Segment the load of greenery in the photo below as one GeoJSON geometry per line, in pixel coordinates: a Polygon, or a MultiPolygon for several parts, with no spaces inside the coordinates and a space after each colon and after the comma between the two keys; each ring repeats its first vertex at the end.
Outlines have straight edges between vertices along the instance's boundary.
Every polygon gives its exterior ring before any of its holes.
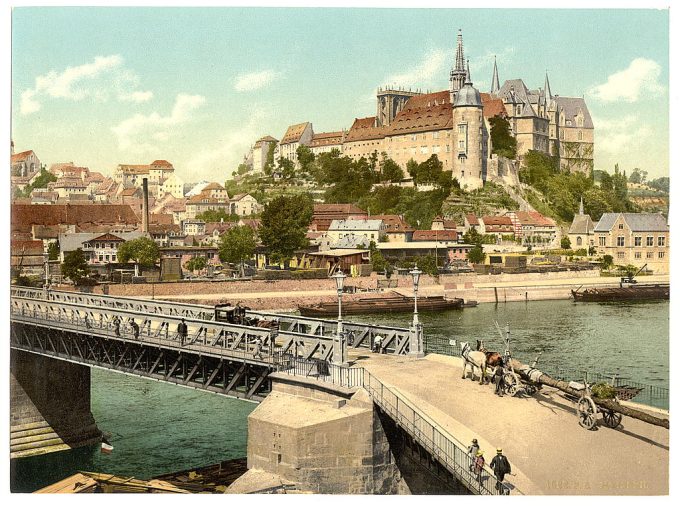
{"type": "Polygon", "coordinates": [[[147,237],[139,237],[139,238],[124,242],[118,249],[118,260],[122,263],[127,263],[132,260],[135,264],[135,276],[139,276],[139,267],[152,267],[157,263],[160,257],[160,251],[158,246],[155,241],[147,237]]]}
{"type": "Polygon", "coordinates": [[[80,285],[87,284],[86,280],[89,275],[89,269],[86,258],[81,248],[64,253],[64,260],[61,266],[61,272],[63,276],[71,280],[76,285],[80,285]]]}
{"type": "Polygon", "coordinates": [[[219,253],[219,257],[221,261],[239,265],[241,277],[244,277],[244,263],[254,255],[257,245],[255,232],[250,226],[238,226],[230,229],[220,238],[219,253]]]}
{"type": "Polygon", "coordinates": [[[313,215],[313,201],[310,195],[290,196],[283,195],[275,198],[266,205],[262,213],[259,234],[262,243],[266,249],[271,260],[275,263],[283,262],[284,266],[288,267],[289,262],[296,250],[306,248],[309,244],[306,234],[313,215]]]}
{"type": "Polygon", "coordinates": [[[231,214],[222,209],[217,210],[208,210],[203,212],[196,215],[196,219],[205,221],[206,223],[211,222],[218,222],[222,221],[227,222],[235,222],[239,221],[239,216],[235,214],[231,214]]]}
{"type": "Polygon", "coordinates": [[[486,258],[486,254],[483,250],[484,236],[475,229],[471,227],[463,236],[464,243],[474,245],[467,253],[467,259],[474,264],[483,264],[486,258]]]}
{"type": "Polygon", "coordinates": [[[493,146],[492,153],[510,159],[516,158],[517,144],[516,138],[512,134],[508,120],[499,116],[494,116],[488,120],[492,128],[490,134],[493,146]]]}
{"type": "Polygon", "coordinates": [[[526,192],[527,201],[539,212],[560,222],[569,223],[578,211],[580,198],[583,198],[585,212],[595,221],[599,220],[602,214],[608,212],[636,212],[638,208],[628,199],[627,178],[616,164],[613,175],[603,171],[599,172],[600,184],[596,186],[593,177],[579,172],[571,173],[560,171],[558,158],[531,149],[525,156],[523,166],[519,172],[520,181],[531,186],[535,190],[526,192]]]}
{"type": "Polygon", "coordinates": [[[184,268],[192,272],[200,271],[206,268],[207,264],[207,260],[205,256],[195,256],[190,259],[184,264],[184,268]]]}
{"type": "Polygon", "coordinates": [[[40,172],[40,173],[33,182],[33,183],[26,186],[23,191],[17,188],[15,191],[15,197],[20,198],[24,197],[29,198],[34,188],[47,188],[48,183],[56,181],[57,177],[43,167],[40,172]]]}

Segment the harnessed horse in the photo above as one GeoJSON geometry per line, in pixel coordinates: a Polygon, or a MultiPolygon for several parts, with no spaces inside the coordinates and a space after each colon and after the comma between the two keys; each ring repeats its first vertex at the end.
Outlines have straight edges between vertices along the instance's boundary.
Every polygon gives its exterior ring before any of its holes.
{"type": "Polygon", "coordinates": [[[483,384],[486,374],[487,357],[485,353],[480,351],[472,351],[468,342],[461,342],[462,349],[461,354],[464,360],[463,368],[462,379],[466,379],[466,372],[468,364],[471,370],[471,381],[472,379],[474,382],[475,368],[480,368],[480,375],[479,384],[483,384]]]}

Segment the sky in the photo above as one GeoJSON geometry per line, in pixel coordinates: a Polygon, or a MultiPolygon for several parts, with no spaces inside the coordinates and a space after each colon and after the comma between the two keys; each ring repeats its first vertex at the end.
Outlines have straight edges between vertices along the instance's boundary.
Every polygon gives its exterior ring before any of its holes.
{"type": "Polygon", "coordinates": [[[448,88],[448,73],[454,59],[457,31],[461,28],[474,86],[488,93],[495,54],[501,85],[505,79],[522,78],[531,90],[543,86],[547,70],[553,94],[585,97],[595,124],[595,168],[612,171],[615,163],[629,173],[635,166],[648,171],[650,178],[669,175],[669,47],[668,10],[469,9],[183,8],[46,8],[18,7],[12,11],[11,133],[16,152],[33,149],[44,164],[69,161],[111,175],[118,163],[143,164],[160,158],[172,161],[178,175],[188,183],[203,179],[224,181],[239,164],[250,146],[265,134],[280,139],[289,125],[310,120],[316,133],[350,128],[355,118],[376,115],[375,89],[390,83],[430,92],[448,88]]]}

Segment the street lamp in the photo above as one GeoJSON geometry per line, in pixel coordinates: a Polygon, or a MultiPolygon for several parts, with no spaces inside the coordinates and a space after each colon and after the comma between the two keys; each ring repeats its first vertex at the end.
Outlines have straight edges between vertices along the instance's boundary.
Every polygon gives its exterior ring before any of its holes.
{"type": "Polygon", "coordinates": [[[417,303],[418,289],[421,272],[415,264],[413,269],[409,272],[411,275],[413,280],[414,302],[414,309],[412,325],[410,332],[410,337],[409,354],[413,356],[420,357],[424,356],[423,349],[423,339],[422,326],[419,321],[418,314],[417,303]]]}
{"type": "Polygon", "coordinates": [[[334,343],[333,362],[341,364],[346,363],[346,346],[343,337],[342,312],[342,298],[344,282],[346,276],[340,269],[331,277],[335,280],[336,284],[338,299],[338,310],[337,333],[334,343]]]}
{"type": "Polygon", "coordinates": [[[413,325],[416,326],[419,322],[418,318],[417,299],[419,282],[420,276],[423,272],[418,269],[417,264],[415,264],[414,268],[409,272],[413,279],[414,302],[413,325]]]}

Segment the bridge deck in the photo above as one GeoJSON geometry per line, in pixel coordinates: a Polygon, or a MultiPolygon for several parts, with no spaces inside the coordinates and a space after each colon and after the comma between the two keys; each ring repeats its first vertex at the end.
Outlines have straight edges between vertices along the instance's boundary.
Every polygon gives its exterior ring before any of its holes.
{"type": "Polygon", "coordinates": [[[350,359],[396,390],[443,428],[466,445],[473,437],[478,439],[488,464],[498,446],[502,447],[517,476],[506,476],[506,480],[524,494],[647,495],[669,494],[668,464],[669,430],[624,417],[621,427],[615,430],[601,425],[595,432],[579,427],[573,403],[563,398],[556,390],[545,388],[533,397],[520,398],[498,397],[493,394],[493,386],[479,384],[468,379],[461,379],[462,363],[460,358],[429,354],[424,360],[351,351],[350,359]]]}

